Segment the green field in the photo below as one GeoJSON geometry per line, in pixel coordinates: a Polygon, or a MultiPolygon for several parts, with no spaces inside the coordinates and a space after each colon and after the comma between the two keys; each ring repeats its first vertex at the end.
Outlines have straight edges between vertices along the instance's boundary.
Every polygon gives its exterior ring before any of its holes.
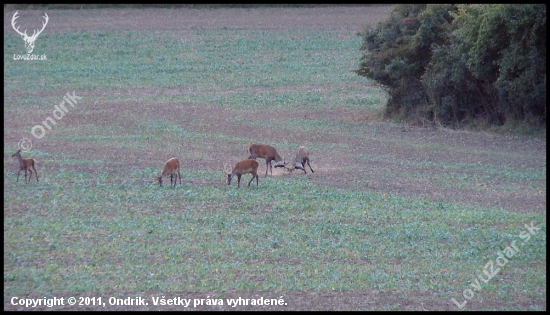
{"type": "MultiPolygon", "coordinates": [[[[50,11],[51,30],[38,37],[34,54],[47,54],[48,61],[14,61],[13,54],[24,54],[24,43],[5,21],[4,43],[4,310],[27,309],[11,303],[12,298],[77,297],[144,297],[149,306],[66,306],[51,309],[72,310],[178,310],[184,307],[153,306],[152,297],[185,297],[223,299],[224,307],[204,306],[198,309],[349,310],[459,310],[451,300],[466,301],[465,310],[546,310],[546,139],[403,126],[377,119],[387,97],[377,85],[351,72],[358,67],[361,41],[356,28],[331,26],[273,28],[257,26],[244,27],[218,21],[209,27],[176,25],[158,31],[144,22],[134,28],[73,30],[55,27],[55,18],[101,20],[100,10],[50,11]],[[313,173],[277,171],[264,178],[265,162],[260,160],[259,185],[227,186],[222,164],[246,159],[245,147],[254,142],[272,144],[288,161],[301,144],[311,149],[313,173]],[[36,158],[39,179],[26,184],[22,175],[16,183],[17,161],[11,157],[23,137],[32,140],[32,149],[21,155],[36,158]],[[29,132],[51,114],[68,91],[83,98],[39,140],[29,132]],[[156,181],[164,162],[174,155],[182,161],[182,185],[159,187],[156,181]],[[500,253],[515,243],[518,252],[486,283],[480,280],[476,290],[471,284],[500,253]],[[284,298],[286,306],[227,306],[226,298],[284,298]],[[538,227],[525,239],[528,224],[538,227]]],[[[230,9],[226,14],[247,10],[277,18],[276,9],[230,9]]],[[[141,9],[153,18],[168,10],[141,9]]],[[[10,21],[13,11],[5,11],[5,20],[10,21]]]]}

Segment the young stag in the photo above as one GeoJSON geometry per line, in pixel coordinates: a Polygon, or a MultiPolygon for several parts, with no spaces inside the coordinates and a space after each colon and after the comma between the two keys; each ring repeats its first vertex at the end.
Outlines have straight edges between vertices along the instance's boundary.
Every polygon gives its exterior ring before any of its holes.
{"type": "Polygon", "coordinates": [[[259,162],[253,159],[246,159],[236,163],[235,167],[231,169],[231,166],[226,163],[224,166],[224,169],[228,177],[228,185],[232,184],[231,183],[232,177],[236,175],[238,180],[238,188],[240,188],[240,184],[241,176],[244,174],[251,173],[252,177],[248,184],[248,188],[255,177],[258,187],[258,181],[259,175],[258,177],[257,171],[259,166],[259,162]],[[227,169],[229,166],[229,170],[227,169]]]}
{"type": "Polygon", "coordinates": [[[252,144],[248,146],[247,151],[249,155],[248,159],[253,159],[260,158],[265,159],[266,163],[266,171],[265,176],[267,176],[268,166],[272,176],[272,166],[271,161],[276,161],[275,167],[284,167],[286,163],[285,163],[284,159],[280,157],[275,148],[269,145],[257,144],[252,144]]]}
{"type": "Polygon", "coordinates": [[[36,176],[37,182],[39,181],[37,172],[34,166],[35,164],[35,160],[31,158],[23,159],[21,156],[21,150],[18,150],[17,152],[12,155],[12,157],[16,157],[18,159],[19,163],[19,171],[17,175],[17,183],[21,170],[25,171],[25,183],[29,183],[32,177],[33,169],[36,176]],[[27,181],[27,169],[30,173],[29,177],[28,182],[27,181]]]}
{"type": "Polygon", "coordinates": [[[307,174],[305,167],[305,166],[306,161],[309,167],[312,173],[314,173],[314,172],[310,165],[310,161],[309,156],[310,152],[309,151],[306,147],[302,146],[298,149],[298,150],[296,154],[294,166],[296,169],[300,169],[302,170],[307,174]]]}
{"type": "Polygon", "coordinates": [[[161,188],[162,186],[162,178],[167,175],[170,174],[171,182],[171,187],[172,185],[172,180],[175,175],[173,186],[176,187],[178,176],[181,184],[180,163],[178,159],[174,157],[167,161],[164,165],[162,171],[161,176],[158,177],[158,181],[161,188]]]}

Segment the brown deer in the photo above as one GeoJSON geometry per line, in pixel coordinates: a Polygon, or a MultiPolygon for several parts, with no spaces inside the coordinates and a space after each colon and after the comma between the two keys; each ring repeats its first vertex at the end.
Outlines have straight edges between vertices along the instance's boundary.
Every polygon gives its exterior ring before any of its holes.
{"type": "Polygon", "coordinates": [[[173,157],[166,162],[163,167],[161,175],[157,178],[159,183],[160,187],[162,187],[162,178],[170,173],[171,185],[172,187],[172,180],[175,175],[173,186],[176,187],[178,176],[180,181],[180,186],[181,184],[180,163],[177,158],[173,157]]]}
{"type": "Polygon", "coordinates": [[[248,146],[247,151],[249,155],[248,159],[253,159],[260,158],[265,159],[266,163],[266,171],[265,176],[267,176],[268,166],[272,176],[272,166],[271,161],[276,161],[275,167],[284,167],[286,163],[285,163],[284,159],[280,157],[275,148],[269,145],[257,144],[252,144],[248,146]]]}
{"type": "Polygon", "coordinates": [[[25,171],[25,183],[29,183],[32,177],[33,169],[36,176],[37,182],[39,181],[37,172],[35,168],[35,160],[31,158],[22,159],[21,154],[21,150],[18,150],[17,152],[10,156],[18,158],[19,164],[19,171],[17,175],[17,183],[21,170],[25,171]],[[27,181],[27,169],[30,173],[29,177],[28,182],[27,181]]]}
{"type": "Polygon", "coordinates": [[[306,175],[307,173],[305,167],[305,165],[306,161],[309,167],[312,173],[314,173],[314,172],[310,165],[310,161],[309,157],[310,153],[308,149],[306,147],[302,146],[301,146],[298,150],[296,154],[294,166],[296,169],[300,169],[304,171],[306,175]]]}
{"type": "Polygon", "coordinates": [[[236,163],[235,167],[231,169],[231,166],[226,163],[224,166],[224,169],[228,177],[228,185],[231,185],[232,177],[236,175],[238,180],[238,188],[240,188],[240,184],[241,176],[244,174],[251,173],[252,177],[248,184],[249,188],[251,183],[256,177],[257,187],[258,185],[258,181],[259,175],[258,177],[257,171],[259,166],[259,162],[253,159],[246,159],[236,163]]]}

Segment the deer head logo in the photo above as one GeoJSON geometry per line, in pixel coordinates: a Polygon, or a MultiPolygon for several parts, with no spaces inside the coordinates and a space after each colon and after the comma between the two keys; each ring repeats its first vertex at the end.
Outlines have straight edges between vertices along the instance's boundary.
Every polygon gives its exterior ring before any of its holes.
{"type": "Polygon", "coordinates": [[[32,36],[28,36],[26,33],[27,30],[24,32],[19,31],[18,27],[16,27],[16,20],[19,16],[18,15],[18,11],[16,11],[12,19],[11,24],[14,30],[19,34],[20,34],[25,42],[25,47],[27,51],[27,53],[31,54],[34,48],[35,42],[37,38],[41,33],[44,29],[47,24],[49,19],[48,15],[44,12],[45,18],[45,22],[42,22],[43,26],[41,30],[37,32],[37,30],[34,30],[32,36]]]}

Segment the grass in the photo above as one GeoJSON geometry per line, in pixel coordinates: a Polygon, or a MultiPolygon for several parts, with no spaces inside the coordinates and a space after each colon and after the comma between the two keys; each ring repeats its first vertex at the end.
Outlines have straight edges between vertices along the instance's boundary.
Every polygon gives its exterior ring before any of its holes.
{"type": "MultiPolygon", "coordinates": [[[[6,84],[6,88],[15,92],[23,89],[46,91],[58,91],[61,83],[71,78],[71,89],[82,90],[144,88],[162,87],[167,88],[184,87],[190,89],[228,89],[244,86],[273,86],[302,84],[305,79],[313,84],[325,85],[333,83],[358,82],[356,75],[350,71],[334,73],[330,65],[335,59],[344,57],[347,63],[341,64],[351,70],[355,63],[351,57],[358,48],[358,40],[335,40],[337,34],[300,31],[277,32],[233,29],[209,30],[197,29],[194,35],[182,40],[178,30],[154,32],[146,36],[138,32],[126,31],[105,31],[70,33],[49,35],[42,46],[51,61],[38,63],[12,63],[6,70],[6,76],[11,78],[6,84]],[[295,58],[303,58],[302,64],[296,65],[295,58]],[[28,81],[30,85],[21,86],[19,82],[28,81]],[[155,38],[155,45],[152,45],[151,38],[155,38]],[[338,55],[344,52],[348,58],[338,55]],[[27,80],[36,76],[38,80],[27,80]],[[164,53],[158,53],[159,47],[164,53]]],[[[7,47],[20,47],[21,37],[8,33],[5,37],[7,47]]]]}
{"type": "MultiPolygon", "coordinates": [[[[546,167],[536,168],[531,161],[541,161],[535,153],[444,144],[443,150],[459,157],[474,154],[481,156],[493,155],[513,165],[465,162],[452,158],[429,162],[370,149],[376,146],[436,151],[442,144],[392,137],[384,127],[325,114],[332,110],[355,111],[380,110],[386,100],[380,90],[364,87],[371,82],[352,73],[359,61],[360,38],[343,36],[336,31],[222,29],[193,28],[188,36],[181,36],[180,30],[152,31],[97,31],[53,33],[39,37],[37,50],[48,54],[48,62],[12,62],[11,54],[24,48],[19,36],[5,32],[4,135],[23,135],[50,115],[67,91],[84,97],[41,141],[36,140],[30,154],[39,160],[40,183],[14,183],[14,160],[8,156],[16,151],[15,141],[4,139],[4,274],[5,308],[11,296],[53,296],[182,292],[305,291],[325,292],[340,291],[391,290],[402,292],[428,290],[444,301],[459,297],[486,264],[525,230],[524,223],[541,227],[494,279],[483,286],[474,299],[492,296],[503,303],[488,308],[520,310],[546,308],[546,212],[534,211],[520,212],[501,207],[376,191],[365,184],[377,179],[369,176],[368,162],[384,162],[409,170],[403,174],[387,170],[385,179],[398,182],[401,178],[431,180],[444,189],[476,187],[481,194],[504,187],[511,192],[519,190],[536,197],[546,196],[546,167]],[[259,186],[229,187],[222,172],[212,167],[191,167],[184,163],[183,186],[158,188],[155,179],[164,160],[150,152],[175,152],[185,161],[196,160],[212,166],[245,147],[253,137],[268,139],[286,154],[308,139],[263,136],[279,132],[290,135],[332,136],[342,141],[313,141],[308,147],[316,153],[315,176],[290,175],[261,177],[259,186]],[[213,117],[184,115],[194,106],[236,113],[226,120],[234,129],[215,127],[213,117]],[[323,178],[322,159],[349,160],[334,174],[327,171],[325,182],[310,179],[323,178]],[[305,120],[297,116],[277,118],[276,113],[305,113],[318,116],[305,120]],[[240,129],[265,129],[265,134],[246,136],[240,129]],[[254,121],[239,114],[259,115],[274,114],[254,121]],[[519,158],[530,163],[524,168],[511,163],[519,158]],[[351,157],[340,153],[360,151],[351,157]],[[333,186],[334,179],[345,184],[333,186]]],[[[372,309],[401,310],[403,304],[377,304],[372,309]]]]}
{"type": "MultiPolygon", "coordinates": [[[[15,196],[5,201],[5,212],[20,214],[5,217],[6,265],[11,267],[5,273],[6,287],[13,296],[37,291],[43,294],[116,291],[133,292],[148,290],[167,292],[178,290],[200,291],[227,290],[360,290],[368,283],[370,288],[388,290],[411,289],[452,291],[457,286],[450,280],[471,278],[500,250],[519,237],[523,223],[533,222],[542,228],[510,263],[515,273],[508,278],[521,284],[510,290],[531,290],[544,284],[544,279],[533,274],[533,263],[546,257],[544,219],[539,215],[526,215],[499,209],[481,209],[467,206],[332,188],[311,184],[306,180],[262,179],[260,186],[239,190],[219,184],[203,186],[184,185],[173,189],[160,189],[149,184],[97,185],[85,174],[75,174],[75,183],[66,188],[58,184],[68,181],[66,172],[60,172],[50,184],[35,184],[33,196],[15,196]],[[459,267],[448,273],[441,271],[450,268],[450,262],[459,267]],[[531,281],[521,282],[527,276],[531,281]]],[[[219,176],[216,172],[186,173],[184,180],[201,176],[216,182],[219,176]]]]}

